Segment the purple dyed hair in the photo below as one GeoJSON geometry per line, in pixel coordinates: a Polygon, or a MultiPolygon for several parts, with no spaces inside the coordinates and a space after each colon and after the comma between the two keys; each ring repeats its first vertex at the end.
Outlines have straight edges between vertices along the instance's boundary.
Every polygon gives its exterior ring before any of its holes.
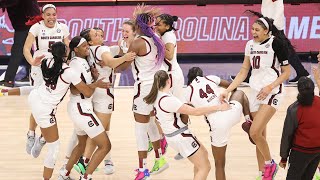
{"type": "Polygon", "coordinates": [[[157,48],[157,52],[158,54],[157,58],[156,67],[160,67],[164,60],[165,56],[165,48],[163,43],[161,39],[155,34],[153,30],[148,24],[150,24],[153,22],[153,18],[150,14],[146,13],[142,13],[142,14],[137,15],[136,19],[136,23],[139,27],[142,33],[147,36],[152,38],[154,41],[157,48]]]}

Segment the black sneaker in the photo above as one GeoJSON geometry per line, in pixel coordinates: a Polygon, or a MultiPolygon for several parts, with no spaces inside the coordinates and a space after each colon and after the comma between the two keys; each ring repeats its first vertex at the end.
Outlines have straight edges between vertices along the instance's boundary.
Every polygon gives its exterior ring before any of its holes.
{"type": "Polygon", "coordinates": [[[14,82],[12,81],[7,81],[4,80],[0,81],[0,86],[5,86],[6,87],[13,88],[14,86],[14,82]]]}
{"type": "MultiPolygon", "coordinates": [[[[249,78],[248,77],[240,84],[243,86],[249,86],[249,78]]],[[[229,77],[233,82],[236,76],[229,76],[229,77]]]]}
{"type": "MultiPolygon", "coordinates": [[[[304,77],[304,76],[296,76],[295,78],[288,81],[289,84],[297,84],[300,78],[303,77],[304,77]]],[[[309,75],[305,76],[305,78],[306,77],[310,78],[311,76],[312,75],[309,75]]]]}

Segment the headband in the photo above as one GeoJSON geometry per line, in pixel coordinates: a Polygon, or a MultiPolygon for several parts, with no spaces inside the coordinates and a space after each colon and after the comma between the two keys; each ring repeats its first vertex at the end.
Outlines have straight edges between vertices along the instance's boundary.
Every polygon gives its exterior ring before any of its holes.
{"type": "Polygon", "coordinates": [[[81,38],[81,39],[77,46],[75,47],[78,47],[83,43],[87,41],[83,38],[81,38]]]}
{"type": "Polygon", "coordinates": [[[45,4],[47,5],[43,6],[42,11],[43,13],[46,9],[51,8],[52,8],[56,10],[56,7],[52,4],[45,4]]]}
{"type": "Polygon", "coordinates": [[[268,28],[266,29],[269,29],[269,25],[267,21],[266,22],[266,18],[265,20],[262,16],[261,18],[257,19],[263,22],[262,23],[268,28]]]}

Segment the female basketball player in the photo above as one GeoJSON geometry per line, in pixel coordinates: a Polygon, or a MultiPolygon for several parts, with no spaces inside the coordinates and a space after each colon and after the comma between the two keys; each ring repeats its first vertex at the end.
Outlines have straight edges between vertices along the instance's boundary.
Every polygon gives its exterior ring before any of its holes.
{"type": "Polygon", "coordinates": [[[64,59],[66,57],[67,49],[66,45],[60,41],[52,45],[52,54],[53,58],[47,58],[42,61],[41,68],[44,80],[42,84],[33,90],[31,92],[28,99],[33,114],[36,122],[40,127],[41,133],[48,145],[48,152],[44,161],[44,167],[43,178],[47,180],[51,178],[59,149],[59,138],[55,115],[58,104],[62,101],[69,88],[70,84],[72,84],[86,97],[90,97],[93,93],[96,87],[106,88],[110,85],[101,80],[88,86],[83,82],[81,80],[80,73],[67,65],[64,59]]]}
{"type": "MultiPolygon", "coordinates": [[[[136,32],[139,37],[135,38],[129,47],[128,52],[134,52],[138,55],[133,62],[133,73],[135,81],[134,87],[133,110],[135,121],[135,128],[139,160],[139,168],[137,171],[136,180],[147,178],[150,176],[149,171],[146,167],[146,162],[148,146],[148,135],[153,145],[156,156],[156,160],[151,173],[159,173],[168,167],[168,164],[162,155],[162,151],[160,147],[160,134],[157,128],[155,121],[150,121],[150,115],[153,110],[153,106],[144,102],[143,98],[148,95],[151,89],[154,75],[162,66],[163,60],[165,56],[165,51],[163,43],[153,31],[152,26],[154,23],[154,17],[160,14],[157,8],[148,9],[148,6],[139,6],[135,9],[134,16],[136,32]]],[[[127,68],[131,63],[126,63],[122,65],[127,68]]]]}
{"type": "MultiPolygon", "coordinates": [[[[205,114],[205,118],[209,126],[210,130],[212,153],[214,157],[215,163],[215,172],[217,180],[226,180],[225,170],[226,152],[227,144],[231,128],[239,122],[243,111],[246,120],[250,119],[249,102],[245,94],[241,91],[234,91],[229,99],[229,103],[231,107],[230,110],[214,112],[209,114],[205,114]]],[[[203,76],[203,71],[198,67],[194,67],[189,69],[188,76],[188,86],[186,89],[185,98],[185,102],[194,106],[192,107],[207,107],[213,105],[220,105],[219,96],[221,91],[219,87],[227,88],[231,83],[218,77],[210,75],[211,76],[203,76]]]]}
{"type": "Polygon", "coordinates": [[[278,168],[271,156],[268,144],[266,140],[266,126],[267,124],[275,113],[281,102],[281,99],[283,95],[283,87],[282,83],[290,77],[290,67],[288,61],[288,51],[285,47],[283,41],[271,35],[269,35],[273,25],[269,18],[263,17],[256,20],[252,26],[251,32],[253,36],[253,39],[247,42],[244,61],[241,69],[235,79],[225,91],[221,93],[220,98],[221,100],[227,97],[229,92],[233,91],[245,79],[250,68],[251,65],[252,69],[252,75],[249,82],[251,89],[249,100],[250,104],[250,110],[253,117],[253,120],[250,131],[250,135],[256,145],[257,158],[260,172],[264,172],[263,180],[271,180],[276,174],[278,168]]]}
{"type": "MultiPolygon", "coordinates": [[[[93,67],[97,69],[99,75],[98,79],[105,78],[106,82],[114,83],[114,68],[126,61],[132,61],[135,57],[135,53],[127,53],[123,56],[119,58],[114,58],[115,54],[113,54],[108,46],[102,46],[103,42],[103,37],[94,29],[88,29],[81,32],[81,36],[85,38],[90,46],[89,62],[93,67]],[[103,66],[100,65],[103,64],[103,66]]],[[[94,93],[92,99],[93,105],[93,109],[95,113],[100,120],[107,134],[109,136],[111,115],[114,109],[114,88],[103,89],[97,88],[94,93]]],[[[89,162],[93,153],[96,148],[96,144],[91,139],[88,139],[86,149],[83,155],[84,159],[84,167],[89,162]]],[[[105,160],[105,174],[111,174],[114,172],[114,168],[110,153],[109,153],[105,160]]]]}
{"type": "MultiPolygon", "coordinates": [[[[69,41],[68,37],[69,35],[68,27],[64,24],[57,22],[57,13],[56,8],[53,4],[48,4],[42,7],[42,16],[43,20],[40,21],[31,26],[27,37],[24,45],[23,52],[26,59],[32,66],[30,75],[31,79],[31,87],[24,87],[20,88],[20,94],[23,95],[29,94],[29,93],[33,87],[32,86],[36,87],[40,85],[43,81],[41,70],[40,66],[36,66],[33,62],[33,58],[38,56],[43,57],[52,57],[51,52],[51,47],[53,43],[58,42],[64,42],[68,47],[69,41]],[[35,45],[36,50],[33,57],[30,52],[33,44],[35,45]]],[[[42,147],[45,143],[44,139],[38,138],[35,141],[35,134],[36,124],[32,115],[31,114],[29,124],[29,131],[27,134],[27,139],[26,150],[28,154],[33,154],[31,155],[36,158],[40,155],[35,152],[40,152],[42,147]],[[35,150],[31,153],[31,149],[35,150]]]]}
{"type": "MultiPolygon", "coordinates": [[[[184,82],[184,78],[183,73],[177,61],[177,42],[175,33],[176,29],[173,26],[174,22],[176,22],[178,18],[177,16],[172,16],[168,14],[161,14],[161,15],[157,17],[156,22],[155,24],[157,33],[159,33],[161,37],[161,39],[165,45],[166,52],[165,53],[165,58],[164,62],[171,80],[172,81],[172,85],[171,89],[174,96],[178,97],[181,100],[183,100],[183,96],[184,94],[183,90],[184,82]]],[[[182,159],[182,156],[178,155],[174,156],[176,160],[182,159]]],[[[187,120],[188,120],[188,116],[181,115],[183,116],[181,117],[187,120]]]]}
{"type": "Polygon", "coordinates": [[[143,99],[147,104],[154,105],[157,119],[167,139],[169,146],[170,146],[184,157],[189,159],[194,165],[194,180],[205,180],[207,177],[210,170],[210,163],[208,159],[208,155],[207,151],[204,146],[200,144],[200,143],[191,132],[185,122],[184,123],[180,117],[180,114],[184,114],[195,115],[199,116],[222,110],[226,110],[230,108],[229,104],[225,103],[220,105],[194,108],[181,102],[179,99],[172,95],[170,91],[171,85],[171,81],[168,74],[163,70],[159,70],[154,76],[152,88],[149,94],[143,99]]]}
{"type": "MultiPolygon", "coordinates": [[[[109,139],[105,132],[103,125],[99,119],[93,111],[92,97],[87,98],[82,94],[77,93],[76,88],[71,88],[71,95],[70,100],[68,104],[68,112],[69,116],[73,122],[75,127],[76,133],[78,137],[78,144],[73,150],[70,158],[64,169],[60,173],[60,178],[65,179],[68,177],[73,166],[84,152],[88,135],[92,141],[98,146],[97,150],[94,153],[91,160],[88,165],[84,174],[80,179],[90,179],[92,174],[97,167],[106,155],[111,149],[111,144],[109,139]]],[[[89,64],[85,58],[89,55],[89,48],[88,44],[86,40],[80,36],[76,36],[70,43],[70,54],[68,59],[71,60],[69,66],[75,69],[81,73],[81,77],[84,82],[89,85],[93,80],[91,73],[89,64]],[[75,55],[72,59],[71,54],[75,55]]]]}
{"type": "Polygon", "coordinates": [[[128,21],[123,22],[122,27],[122,37],[118,42],[118,44],[120,48],[120,53],[118,54],[122,55],[128,52],[128,50],[131,44],[136,36],[135,27],[134,22],[132,20],[128,20],[128,21]]]}

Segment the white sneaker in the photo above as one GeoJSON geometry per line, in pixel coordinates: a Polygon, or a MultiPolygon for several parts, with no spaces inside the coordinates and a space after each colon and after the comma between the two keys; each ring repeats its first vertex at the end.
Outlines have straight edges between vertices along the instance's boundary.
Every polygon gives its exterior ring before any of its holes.
{"type": "Polygon", "coordinates": [[[66,167],[66,164],[64,164],[60,169],[59,171],[58,180],[75,180],[69,176],[62,175],[65,174],[67,173],[66,167]]]}
{"type": "Polygon", "coordinates": [[[59,173],[58,180],[76,180],[74,179],[69,176],[64,176],[60,174],[59,173]]]}
{"type": "Polygon", "coordinates": [[[26,152],[31,155],[31,150],[34,145],[35,141],[35,136],[32,136],[27,133],[27,139],[26,148],[26,152]]]}
{"type": "Polygon", "coordinates": [[[46,143],[46,141],[42,140],[41,141],[41,137],[37,137],[39,138],[36,138],[34,145],[31,150],[31,155],[35,158],[37,158],[40,154],[43,147],[46,143]]]}
{"type": "Polygon", "coordinates": [[[105,164],[104,173],[107,175],[113,174],[115,171],[115,169],[112,161],[110,160],[105,160],[105,164]]]}

